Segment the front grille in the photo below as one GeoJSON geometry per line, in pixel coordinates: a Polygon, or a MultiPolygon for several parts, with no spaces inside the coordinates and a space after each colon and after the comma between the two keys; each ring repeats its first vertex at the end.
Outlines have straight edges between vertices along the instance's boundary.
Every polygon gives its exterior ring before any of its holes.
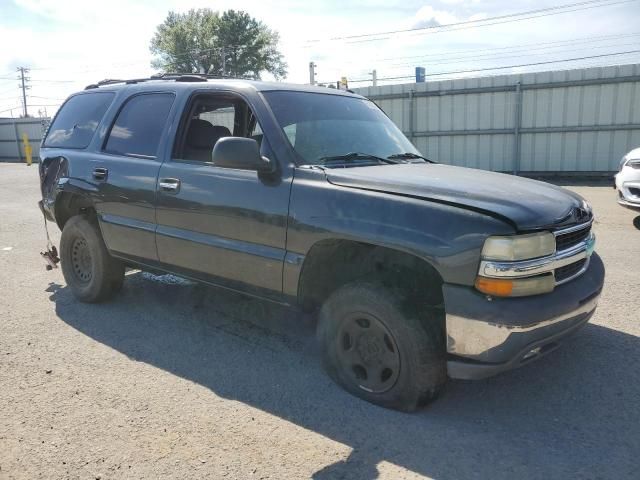
{"type": "Polygon", "coordinates": [[[556,269],[554,272],[556,282],[559,282],[569,278],[578,273],[585,265],[586,259],[581,259],[581,260],[565,266],[556,269]]]}
{"type": "Polygon", "coordinates": [[[556,251],[560,252],[560,251],[568,249],[578,244],[588,238],[590,234],[591,230],[591,224],[585,226],[585,227],[575,231],[563,234],[556,235],[556,251]]]}
{"type": "Polygon", "coordinates": [[[630,187],[629,190],[632,195],[636,196],[640,196],[640,188],[630,187]]]}

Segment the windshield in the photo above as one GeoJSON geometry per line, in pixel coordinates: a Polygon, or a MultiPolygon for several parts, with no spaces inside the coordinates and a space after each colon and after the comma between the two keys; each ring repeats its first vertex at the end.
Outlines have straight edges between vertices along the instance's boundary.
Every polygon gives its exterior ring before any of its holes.
{"type": "Polygon", "coordinates": [[[277,120],[303,164],[319,164],[328,157],[337,157],[357,152],[383,158],[400,153],[420,154],[393,122],[372,102],[366,99],[328,94],[286,91],[269,91],[264,94],[277,120]]]}

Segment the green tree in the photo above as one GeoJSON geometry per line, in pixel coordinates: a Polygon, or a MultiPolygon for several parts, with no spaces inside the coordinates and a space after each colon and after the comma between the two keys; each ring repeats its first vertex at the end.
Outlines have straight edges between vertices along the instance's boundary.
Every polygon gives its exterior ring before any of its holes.
{"type": "Polygon", "coordinates": [[[246,13],[241,11],[228,10],[221,15],[207,8],[188,11],[185,15],[170,11],[164,22],[158,26],[151,41],[150,50],[156,57],[152,62],[152,66],[166,72],[195,73],[201,72],[225,76],[246,77],[259,79],[262,72],[269,72],[277,79],[283,78],[287,72],[287,65],[278,49],[279,34],[246,13]]]}

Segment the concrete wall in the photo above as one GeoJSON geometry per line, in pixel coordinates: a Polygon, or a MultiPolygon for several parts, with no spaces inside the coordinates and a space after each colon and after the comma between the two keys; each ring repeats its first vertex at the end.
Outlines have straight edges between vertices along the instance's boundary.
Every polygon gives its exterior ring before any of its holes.
{"type": "Polygon", "coordinates": [[[423,83],[360,88],[354,91],[375,101],[398,125],[425,156],[443,163],[500,171],[537,172],[590,172],[607,173],[617,169],[620,158],[631,149],[640,146],[640,64],[473,78],[423,83]]]}

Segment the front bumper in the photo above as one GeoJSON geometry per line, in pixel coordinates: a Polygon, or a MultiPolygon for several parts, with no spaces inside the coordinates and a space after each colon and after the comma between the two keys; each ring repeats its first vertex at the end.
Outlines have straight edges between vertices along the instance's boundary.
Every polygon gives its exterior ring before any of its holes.
{"type": "Polygon", "coordinates": [[[622,206],[636,211],[640,210],[640,195],[635,194],[640,190],[640,167],[624,166],[622,171],[615,175],[614,180],[614,188],[616,188],[618,192],[618,204],[622,206]]]}
{"type": "Polygon", "coordinates": [[[623,198],[619,198],[618,200],[618,204],[626,208],[636,211],[640,211],[640,202],[636,203],[631,202],[624,199],[623,198]]]}
{"type": "Polygon", "coordinates": [[[472,288],[447,284],[443,288],[446,308],[447,348],[450,358],[447,364],[449,377],[467,379],[484,378],[525,364],[556,348],[562,340],[585,324],[593,316],[604,281],[605,269],[601,260],[595,252],[591,257],[589,267],[581,276],[570,282],[557,287],[549,294],[527,297],[489,299],[472,288]]]}

